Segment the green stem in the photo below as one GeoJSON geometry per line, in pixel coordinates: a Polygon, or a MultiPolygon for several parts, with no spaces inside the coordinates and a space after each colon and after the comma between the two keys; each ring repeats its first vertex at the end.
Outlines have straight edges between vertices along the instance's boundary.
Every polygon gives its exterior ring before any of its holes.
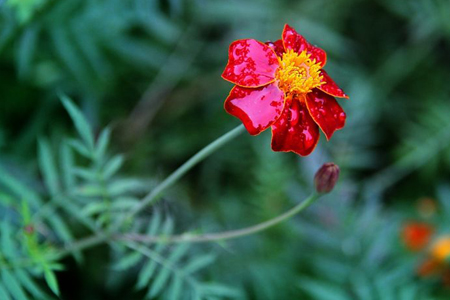
{"type": "Polygon", "coordinates": [[[151,236],[135,234],[127,234],[114,237],[117,240],[130,240],[148,243],[171,243],[194,242],[200,242],[221,241],[246,236],[260,232],[276,225],[290,218],[304,210],[317,200],[321,195],[314,192],[306,199],[285,213],[274,218],[259,224],[241,229],[217,233],[212,233],[196,235],[188,233],[171,236],[151,236]]]}
{"type": "Polygon", "coordinates": [[[137,214],[143,209],[157,200],[158,200],[162,192],[174,184],[186,173],[193,167],[211,154],[243,132],[245,128],[243,125],[239,125],[239,126],[220,137],[201,150],[182,165],[144,197],[141,202],[134,207],[128,214],[125,218],[125,220],[129,220],[137,214]]]}
{"type": "Polygon", "coordinates": [[[111,236],[103,235],[94,235],[86,238],[67,246],[67,247],[51,254],[50,257],[53,259],[60,259],[74,252],[79,251],[99,245],[113,240],[120,241],[133,241],[147,243],[172,243],[195,242],[202,242],[221,241],[246,236],[257,233],[274,226],[288,219],[301,212],[317,200],[321,195],[314,192],[306,199],[285,213],[267,221],[248,227],[241,229],[216,233],[211,233],[196,235],[189,233],[171,236],[153,236],[133,234],[127,234],[111,236]]]}

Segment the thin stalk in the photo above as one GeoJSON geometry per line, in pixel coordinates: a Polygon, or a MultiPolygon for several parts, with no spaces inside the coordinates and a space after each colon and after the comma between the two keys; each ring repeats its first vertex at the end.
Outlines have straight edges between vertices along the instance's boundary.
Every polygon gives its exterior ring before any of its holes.
{"type": "Polygon", "coordinates": [[[180,234],[182,235],[166,236],[153,236],[134,234],[128,234],[116,236],[113,238],[116,240],[129,240],[147,243],[168,243],[199,242],[203,242],[220,241],[237,238],[254,234],[260,232],[276,225],[290,218],[304,210],[317,200],[320,196],[320,194],[314,192],[306,199],[285,213],[274,218],[256,225],[236,230],[215,233],[211,233],[195,235],[190,233],[180,234]]]}
{"type": "Polygon", "coordinates": [[[133,234],[111,235],[113,236],[103,235],[95,235],[85,238],[49,255],[53,259],[60,259],[74,252],[79,251],[112,241],[132,241],[141,242],[146,244],[155,243],[185,243],[221,241],[251,235],[260,232],[276,225],[286,220],[303,211],[318,199],[322,195],[314,192],[306,199],[285,213],[274,218],[256,225],[236,230],[214,233],[210,233],[195,235],[191,233],[186,233],[178,235],[168,236],[153,236],[133,234]]]}

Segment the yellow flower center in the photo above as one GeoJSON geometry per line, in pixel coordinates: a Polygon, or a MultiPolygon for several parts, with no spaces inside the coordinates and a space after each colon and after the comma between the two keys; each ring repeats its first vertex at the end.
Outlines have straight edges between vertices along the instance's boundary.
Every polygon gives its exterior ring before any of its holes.
{"type": "Polygon", "coordinates": [[[287,94],[305,94],[310,92],[314,88],[324,84],[322,81],[323,77],[320,73],[321,66],[315,59],[311,60],[310,55],[306,53],[306,51],[301,52],[300,54],[291,50],[286,51],[280,60],[280,66],[276,73],[276,79],[277,79],[279,88],[287,94]]]}

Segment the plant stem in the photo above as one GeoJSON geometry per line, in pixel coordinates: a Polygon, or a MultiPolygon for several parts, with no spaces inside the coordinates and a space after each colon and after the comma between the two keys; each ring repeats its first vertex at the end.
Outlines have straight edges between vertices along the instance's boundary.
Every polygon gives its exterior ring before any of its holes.
{"type": "Polygon", "coordinates": [[[131,240],[146,243],[171,243],[194,242],[200,242],[221,241],[246,236],[257,233],[274,226],[290,218],[304,210],[317,200],[320,196],[320,194],[314,192],[306,199],[285,213],[274,218],[259,224],[241,229],[223,232],[194,235],[190,233],[180,234],[182,235],[166,236],[153,236],[134,234],[127,234],[114,237],[115,240],[131,240]]]}
{"type": "Polygon", "coordinates": [[[314,192],[306,199],[285,213],[274,218],[256,225],[236,230],[215,233],[211,233],[196,235],[189,233],[171,236],[153,236],[133,234],[125,234],[112,236],[102,235],[94,235],[86,238],[67,246],[67,247],[51,254],[50,257],[53,259],[60,259],[76,251],[80,251],[89,248],[108,242],[112,240],[119,241],[134,241],[148,244],[151,243],[165,243],[202,242],[221,241],[246,236],[257,233],[274,226],[288,219],[301,212],[317,200],[321,195],[314,192]]]}
{"type": "Polygon", "coordinates": [[[201,150],[182,165],[144,197],[141,202],[134,207],[123,220],[128,220],[137,214],[143,209],[157,200],[158,200],[162,192],[171,186],[175,183],[186,173],[193,167],[211,154],[243,132],[245,128],[243,125],[239,125],[239,126],[230,131],[214,141],[207,146],[201,150]]]}

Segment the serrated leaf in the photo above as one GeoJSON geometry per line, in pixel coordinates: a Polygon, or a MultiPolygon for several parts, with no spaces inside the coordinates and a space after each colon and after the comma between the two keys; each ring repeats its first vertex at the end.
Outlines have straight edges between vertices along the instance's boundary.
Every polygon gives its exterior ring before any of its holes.
{"type": "Polygon", "coordinates": [[[27,297],[25,292],[21,286],[18,282],[16,278],[12,275],[10,271],[6,269],[1,269],[2,280],[5,285],[5,287],[9,292],[14,299],[19,300],[28,300],[28,297],[27,297]]]}
{"type": "Polygon", "coordinates": [[[60,98],[64,106],[68,112],[71,117],[80,136],[81,137],[90,153],[92,153],[94,148],[94,140],[92,130],[89,124],[86,119],[82,113],[74,103],[66,96],[62,95],[60,98]]]}
{"type": "Polygon", "coordinates": [[[106,180],[110,178],[112,176],[120,169],[124,161],[124,157],[121,155],[117,155],[112,158],[112,159],[108,161],[103,170],[103,178],[106,180]]]}
{"type": "Polygon", "coordinates": [[[48,142],[44,138],[39,141],[39,162],[40,168],[42,172],[46,186],[52,196],[60,193],[60,188],[57,171],[54,160],[54,155],[53,155],[48,142]]]}
{"type": "Polygon", "coordinates": [[[60,294],[58,284],[55,276],[53,271],[52,271],[47,267],[48,268],[44,268],[44,276],[47,284],[52,291],[57,295],[59,295],[60,294]]]}

